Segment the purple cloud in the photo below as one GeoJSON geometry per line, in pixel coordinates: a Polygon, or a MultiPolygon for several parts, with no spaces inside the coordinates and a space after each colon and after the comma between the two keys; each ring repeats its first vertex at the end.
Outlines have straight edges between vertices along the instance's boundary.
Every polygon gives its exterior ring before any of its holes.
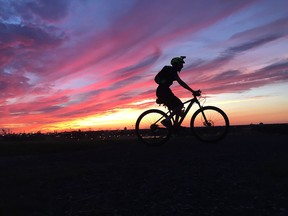
{"type": "MultiPolygon", "coordinates": [[[[153,1],[130,0],[117,2],[87,0],[83,1],[75,0],[71,1],[65,0],[54,1],[36,0],[24,0],[22,1],[1,1],[0,16],[0,116],[5,125],[13,125],[10,117],[24,125],[30,129],[45,125],[103,113],[109,110],[131,107],[140,109],[130,104],[150,98],[154,99],[156,85],[153,80],[156,73],[176,55],[183,54],[188,56],[187,65],[181,75],[189,84],[203,88],[212,93],[240,92],[248,89],[287,81],[287,47],[288,23],[286,1],[282,0],[276,3],[262,2],[251,0],[236,0],[228,1],[218,0],[192,1],[188,0],[178,1],[157,0],[153,1]],[[254,63],[258,67],[242,69],[251,62],[244,58],[249,54],[260,50],[265,50],[254,63]],[[264,48],[273,50],[273,56],[264,48]],[[196,56],[193,60],[189,59],[189,55],[196,56]],[[265,14],[265,19],[260,16],[265,14]]],[[[148,102],[140,105],[143,109],[152,103],[148,102]]]]}

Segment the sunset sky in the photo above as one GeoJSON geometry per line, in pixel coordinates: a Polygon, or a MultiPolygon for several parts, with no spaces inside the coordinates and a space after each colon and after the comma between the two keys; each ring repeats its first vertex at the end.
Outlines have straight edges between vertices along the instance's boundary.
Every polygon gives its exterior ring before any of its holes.
{"type": "MultiPolygon", "coordinates": [[[[10,130],[14,132],[60,131],[74,129],[114,129],[133,128],[137,117],[146,109],[159,107],[155,102],[155,90],[157,86],[153,80],[158,71],[165,65],[169,65],[172,57],[183,55],[187,56],[186,63],[180,77],[194,89],[201,89],[206,99],[205,105],[215,105],[224,110],[230,118],[231,124],[288,123],[288,0],[200,0],[68,0],[0,0],[0,129],[10,130]]],[[[175,83],[171,88],[183,101],[190,97],[190,93],[175,83]]]]}

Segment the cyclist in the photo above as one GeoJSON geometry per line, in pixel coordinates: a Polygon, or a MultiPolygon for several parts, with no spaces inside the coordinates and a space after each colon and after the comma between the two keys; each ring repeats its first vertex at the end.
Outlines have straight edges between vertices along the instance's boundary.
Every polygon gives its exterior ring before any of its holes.
{"type": "Polygon", "coordinates": [[[182,69],[185,62],[184,59],[187,57],[183,56],[179,56],[181,57],[176,57],[172,58],[171,62],[171,66],[166,65],[162,69],[155,77],[155,81],[158,85],[156,92],[157,100],[155,101],[159,104],[163,104],[168,107],[168,109],[172,111],[170,116],[166,119],[160,122],[166,127],[170,127],[171,126],[170,121],[173,116],[176,115],[176,126],[180,116],[182,115],[182,111],[183,105],[182,101],[177,97],[174,95],[170,88],[174,81],[176,81],[184,88],[190,91],[193,95],[198,96],[200,96],[200,90],[196,91],[195,91],[191,88],[180,78],[178,74],[182,69]]]}

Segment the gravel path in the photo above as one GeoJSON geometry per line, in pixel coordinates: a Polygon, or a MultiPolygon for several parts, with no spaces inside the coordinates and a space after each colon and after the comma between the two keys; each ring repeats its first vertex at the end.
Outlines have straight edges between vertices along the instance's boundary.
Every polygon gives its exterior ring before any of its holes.
{"type": "Polygon", "coordinates": [[[214,145],[202,143],[191,137],[174,137],[166,145],[158,147],[147,147],[135,140],[113,142],[87,150],[62,153],[0,157],[1,176],[0,181],[0,216],[34,216],[50,216],[127,215],[174,215],[222,215],[238,215],[281,216],[288,215],[288,178],[287,135],[274,135],[255,134],[243,136],[237,135],[229,136],[224,140],[214,145]]]}

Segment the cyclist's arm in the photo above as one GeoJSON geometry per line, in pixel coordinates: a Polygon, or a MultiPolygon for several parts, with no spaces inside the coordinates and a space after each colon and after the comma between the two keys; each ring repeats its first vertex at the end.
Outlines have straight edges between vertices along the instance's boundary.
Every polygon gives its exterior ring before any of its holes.
{"type": "Polygon", "coordinates": [[[191,88],[182,80],[181,79],[178,75],[177,73],[176,80],[182,87],[186,89],[192,93],[194,93],[194,90],[191,88]]]}

